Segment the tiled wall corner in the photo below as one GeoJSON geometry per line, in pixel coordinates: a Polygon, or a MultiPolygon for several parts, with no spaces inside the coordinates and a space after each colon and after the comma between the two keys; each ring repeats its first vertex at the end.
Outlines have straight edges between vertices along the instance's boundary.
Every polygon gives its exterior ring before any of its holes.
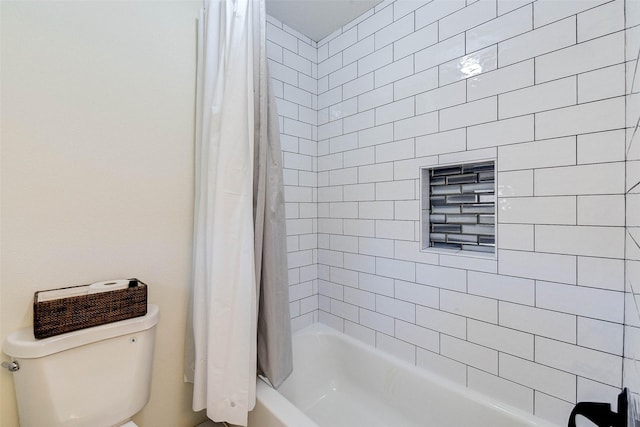
{"type": "Polygon", "coordinates": [[[274,93],[276,98],[280,124],[285,192],[290,306],[293,330],[299,329],[318,320],[317,217],[317,83],[317,43],[269,16],[267,20],[267,54],[274,93]]]}

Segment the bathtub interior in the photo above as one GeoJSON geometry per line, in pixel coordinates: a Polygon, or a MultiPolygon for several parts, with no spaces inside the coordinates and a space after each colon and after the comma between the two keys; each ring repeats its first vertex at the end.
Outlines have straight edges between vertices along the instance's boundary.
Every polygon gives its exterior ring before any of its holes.
{"type": "Polygon", "coordinates": [[[487,397],[418,368],[320,324],[313,324],[294,336],[294,373],[277,389],[285,398],[320,426],[365,426],[369,427],[394,425],[406,427],[429,426],[455,427],[464,426],[485,427],[507,426],[511,427],[540,426],[550,427],[549,423],[535,418],[520,410],[491,400],[487,397]]]}

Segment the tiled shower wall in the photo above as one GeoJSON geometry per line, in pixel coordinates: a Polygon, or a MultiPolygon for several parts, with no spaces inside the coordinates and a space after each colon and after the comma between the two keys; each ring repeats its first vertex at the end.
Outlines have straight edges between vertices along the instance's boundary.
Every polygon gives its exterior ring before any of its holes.
{"type": "MultiPolygon", "coordinates": [[[[631,75],[636,63],[638,31],[631,17],[636,1],[604,1],[401,0],[383,3],[317,44],[272,19],[268,28],[270,66],[279,102],[284,155],[292,312],[295,327],[318,320],[426,369],[562,425],[576,400],[613,401],[623,383],[625,260],[628,289],[639,257],[631,243],[639,241],[637,220],[625,220],[625,193],[638,179],[638,151],[630,144],[640,109],[629,108],[625,124],[625,101],[633,101],[631,75]],[[497,257],[475,257],[420,251],[419,167],[495,158],[498,172],[497,257]]],[[[636,366],[628,338],[626,374],[636,366]]],[[[640,320],[628,318],[627,335],[633,337],[640,320]]],[[[636,204],[630,194],[626,197],[628,213],[636,204]]],[[[629,291],[628,308],[635,301],[629,291]]]]}

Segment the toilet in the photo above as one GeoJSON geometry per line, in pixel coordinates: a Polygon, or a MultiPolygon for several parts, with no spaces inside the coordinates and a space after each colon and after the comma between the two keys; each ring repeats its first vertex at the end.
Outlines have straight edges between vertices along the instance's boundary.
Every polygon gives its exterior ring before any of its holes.
{"type": "Polygon", "coordinates": [[[18,365],[13,374],[21,427],[136,427],[130,418],[141,410],[149,401],[156,327],[159,317],[159,307],[149,303],[146,316],[119,321],[38,340],[34,338],[32,327],[12,333],[4,342],[3,350],[18,365]]]}

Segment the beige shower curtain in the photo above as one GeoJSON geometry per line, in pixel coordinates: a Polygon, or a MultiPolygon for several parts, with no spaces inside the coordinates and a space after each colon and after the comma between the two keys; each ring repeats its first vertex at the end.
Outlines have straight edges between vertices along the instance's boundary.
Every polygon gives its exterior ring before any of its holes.
{"type": "Polygon", "coordinates": [[[215,421],[225,421],[238,425],[247,425],[247,413],[255,404],[256,371],[262,372],[277,386],[292,370],[283,187],[277,113],[269,89],[265,47],[266,18],[264,0],[207,1],[199,19],[196,130],[196,179],[192,295],[189,312],[189,329],[185,351],[185,380],[194,383],[193,409],[198,411],[206,408],[208,417],[215,421]]]}

